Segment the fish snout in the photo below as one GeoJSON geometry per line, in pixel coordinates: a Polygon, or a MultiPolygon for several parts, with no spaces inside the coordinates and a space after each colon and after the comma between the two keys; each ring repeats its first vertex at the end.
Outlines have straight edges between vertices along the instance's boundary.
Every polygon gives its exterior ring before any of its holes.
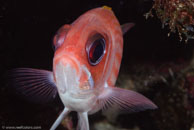
{"type": "Polygon", "coordinates": [[[65,55],[59,60],[57,62],[55,58],[54,61],[55,65],[54,67],[55,71],[54,72],[56,79],[56,84],[59,94],[59,96],[65,106],[66,107],[72,110],[77,111],[88,111],[91,107],[91,103],[93,106],[94,102],[95,104],[96,98],[93,92],[93,84],[93,80],[91,74],[87,68],[82,64],[72,55],[65,55]]]}
{"type": "Polygon", "coordinates": [[[80,65],[79,63],[73,56],[65,54],[65,55],[59,57],[55,57],[54,60],[54,72],[56,83],[59,93],[64,93],[68,90],[72,90],[76,88],[79,84],[80,72],[80,65]]]}
{"type": "Polygon", "coordinates": [[[76,92],[83,93],[88,92],[88,90],[91,90],[94,86],[94,84],[92,76],[90,72],[85,65],[81,64],[73,55],[63,55],[63,56],[56,64],[54,70],[55,68],[55,77],[57,85],[59,92],[65,93],[64,92],[69,90],[74,93],[76,92]]]}

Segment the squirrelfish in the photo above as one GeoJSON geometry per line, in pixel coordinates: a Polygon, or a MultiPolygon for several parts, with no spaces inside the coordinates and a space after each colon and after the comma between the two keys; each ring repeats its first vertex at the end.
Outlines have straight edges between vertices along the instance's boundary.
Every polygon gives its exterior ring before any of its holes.
{"type": "Polygon", "coordinates": [[[14,70],[15,82],[19,90],[24,94],[37,100],[45,102],[53,100],[56,96],[58,94],[61,100],[64,105],[64,109],[52,126],[51,130],[57,129],[57,127],[69,112],[76,111],[79,117],[77,129],[82,130],[89,130],[88,114],[93,114],[102,109],[112,108],[116,107],[118,109],[130,112],[135,112],[147,109],[154,109],[158,107],[144,96],[136,92],[115,87],[115,83],[118,75],[121,63],[123,48],[123,34],[129,30],[134,24],[132,23],[127,23],[121,26],[120,25],[111,8],[105,6],[90,10],[82,15],[71,24],[66,24],[59,29],[53,39],[53,44],[55,48],[55,52],[53,60],[53,71],[25,68],[19,68],[14,70]]]}

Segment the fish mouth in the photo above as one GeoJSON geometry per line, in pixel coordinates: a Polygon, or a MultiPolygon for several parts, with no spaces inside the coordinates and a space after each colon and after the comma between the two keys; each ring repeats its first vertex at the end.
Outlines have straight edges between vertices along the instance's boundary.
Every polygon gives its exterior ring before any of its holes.
{"type": "Polygon", "coordinates": [[[72,97],[79,98],[86,98],[88,94],[92,93],[93,91],[94,86],[94,82],[91,74],[87,67],[83,65],[80,65],[75,59],[65,58],[56,65],[55,72],[55,77],[58,90],[59,94],[69,93],[72,97]]]}

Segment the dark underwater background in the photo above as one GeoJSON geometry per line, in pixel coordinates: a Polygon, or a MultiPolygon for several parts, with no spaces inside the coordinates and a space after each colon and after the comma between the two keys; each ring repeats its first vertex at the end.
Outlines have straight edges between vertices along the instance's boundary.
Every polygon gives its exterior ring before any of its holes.
{"type": "MultiPolygon", "coordinates": [[[[186,43],[180,41],[177,33],[173,33],[168,37],[169,27],[162,28],[161,22],[156,16],[146,19],[144,15],[150,10],[154,2],[151,0],[90,0],[80,1],[70,0],[50,1],[32,0],[34,1],[20,0],[0,0],[0,129],[6,128],[6,126],[37,127],[45,130],[49,129],[63,109],[63,105],[58,98],[54,102],[47,104],[38,104],[34,102],[30,102],[15,93],[11,87],[9,87],[9,82],[6,77],[6,72],[11,69],[21,67],[36,68],[41,69],[52,70],[52,61],[54,52],[52,48],[52,40],[55,33],[62,25],[72,23],[75,19],[88,10],[106,5],[111,7],[119,21],[122,24],[129,22],[136,23],[134,27],[124,35],[124,46],[122,63],[117,83],[117,86],[124,88],[133,90],[143,94],[154,102],[159,108],[156,110],[149,110],[137,113],[127,114],[119,114],[119,112],[99,112],[93,115],[89,116],[90,126],[91,130],[194,130],[194,85],[193,63],[194,41],[190,40],[186,43]]],[[[75,129],[77,122],[76,112],[72,112],[62,123],[57,130],[68,129],[75,129]]]]}

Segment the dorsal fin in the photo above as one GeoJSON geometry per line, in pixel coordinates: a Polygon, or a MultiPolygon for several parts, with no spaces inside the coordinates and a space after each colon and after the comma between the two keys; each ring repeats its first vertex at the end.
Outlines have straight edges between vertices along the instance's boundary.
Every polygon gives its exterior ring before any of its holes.
{"type": "Polygon", "coordinates": [[[133,23],[126,23],[122,25],[121,26],[121,27],[123,35],[134,26],[136,25],[133,23]]]}

